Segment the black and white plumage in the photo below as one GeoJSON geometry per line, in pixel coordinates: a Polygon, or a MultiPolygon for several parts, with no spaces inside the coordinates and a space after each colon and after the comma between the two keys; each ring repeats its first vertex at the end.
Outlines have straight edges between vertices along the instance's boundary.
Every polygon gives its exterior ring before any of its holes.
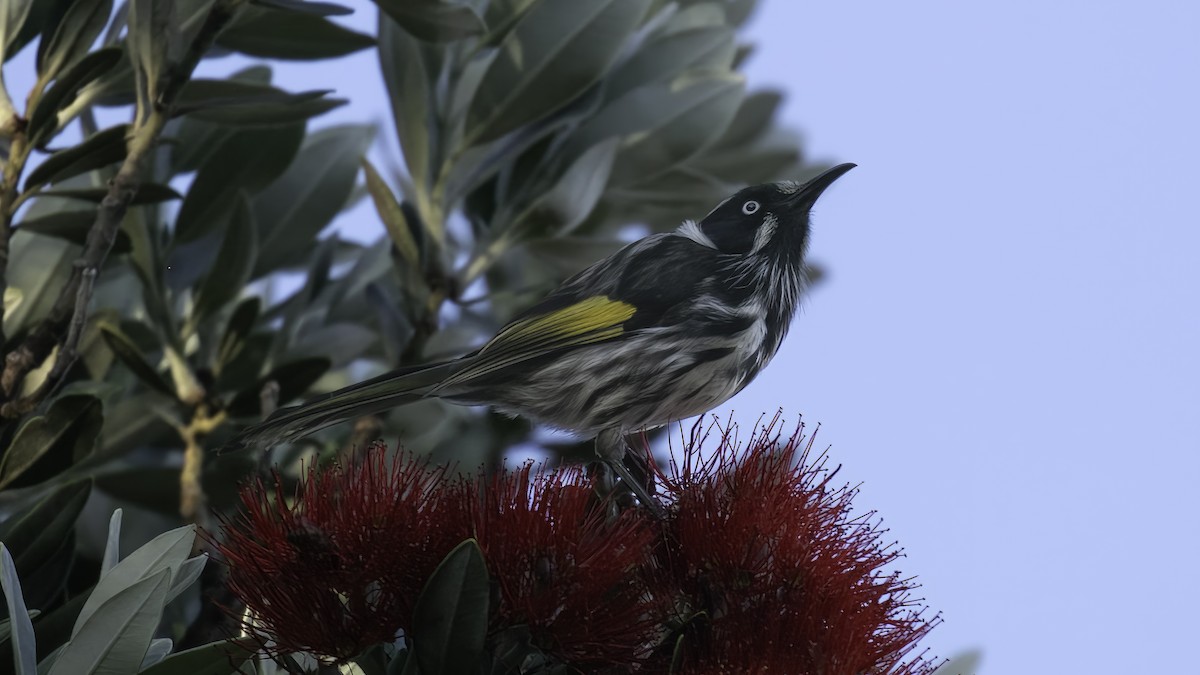
{"type": "Polygon", "coordinates": [[[301,406],[283,409],[239,436],[234,445],[266,444],[297,438],[334,423],[423,398],[436,397],[463,404],[486,404],[503,413],[522,416],[551,426],[599,438],[598,449],[609,460],[619,460],[625,446],[611,447],[625,435],[707,412],[735,395],[767,365],[786,335],[805,284],[804,259],[809,237],[809,210],[823,191],[855,165],[841,164],[804,183],[771,183],[745,188],[722,202],[699,222],[687,221],[675,231],[644,237],[577,274],[503,328],[481,348],[456,360],[417,369],[398,370],[317,398],[301,406]]]}

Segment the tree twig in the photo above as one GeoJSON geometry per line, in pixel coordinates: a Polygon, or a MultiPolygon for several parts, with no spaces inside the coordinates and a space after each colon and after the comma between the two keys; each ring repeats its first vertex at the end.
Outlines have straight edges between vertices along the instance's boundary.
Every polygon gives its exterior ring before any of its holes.
{"type": "MultiPolygon", "coordinates": [[[[216,0],[181,61],[169,70],[151,113],[129,138],[127,155],[115,177],[109,182],[108,191],[98,208],[96,218],[88,234],[83,253],[77,261],[71,276],[48,315],[22,342],[18,348],[7,356],[3,373],[0,377],[0,392],[7,398],[13,398],[26,375],[45,360],[56,346],[60,346],[59,361],[74,357],[81,331],[70,331],[78,316],[86,317],[93,289],[84,282],[89,275],[94,279],[108,256],[122,220],[138,189],[143,165],[155,147],[165,125],[170,118],[174,101],[204,54],[213,44],[217,36],[229,23],[244,0],[216,0]]],[[[55,367],[59,378],[71,365],[68,361],[61,368],[55,367]]],[[[27,407],[30,402],[22,402],[17,408],[27,407]]]]}

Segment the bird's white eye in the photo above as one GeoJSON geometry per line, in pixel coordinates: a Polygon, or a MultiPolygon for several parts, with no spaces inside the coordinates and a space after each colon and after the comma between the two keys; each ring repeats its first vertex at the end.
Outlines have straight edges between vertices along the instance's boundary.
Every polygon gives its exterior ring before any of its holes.
{"type": "Polygon", "coordinates": [[[751,215],[757,212],[760,208],[760,204],[756,201],[751,200],[744,203],[742,209],[743,213],[747,215],[751,215]]]}

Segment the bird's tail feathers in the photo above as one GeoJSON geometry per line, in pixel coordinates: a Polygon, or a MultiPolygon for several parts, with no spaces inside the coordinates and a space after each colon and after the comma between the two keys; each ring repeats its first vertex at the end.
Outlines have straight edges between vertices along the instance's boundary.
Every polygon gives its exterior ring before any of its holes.
{"type": "Polygon", "coordinates": [[[240,450],[255,446],[270,446],[295,440],[337,423],[356,417],[377,413],[424,398],[431,389],[459,367],[456,361],[422,367],[395,370],[356,384],[317,397],[301,405],[279,409],[262,422],[245,429],[223,447],[222,451],[240,450]]]}

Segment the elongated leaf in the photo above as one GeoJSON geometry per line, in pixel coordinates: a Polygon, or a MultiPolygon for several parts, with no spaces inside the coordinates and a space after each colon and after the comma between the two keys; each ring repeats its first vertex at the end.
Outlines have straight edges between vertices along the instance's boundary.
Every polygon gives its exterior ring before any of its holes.
{"type": "Polygon", "coordinates": [[[334,16],[349,15],[353,13],[353,9],[333,3],[310,0],[253,0],[252,4],[273,9],[297,12],[319,16],[334,16]]]}
{"type": "Polygon", "coordinates": [[[205,553],[188,559],[180,567],[178,572],[174,577],[166,598],[167,603],[171,601],[198,580],[209,558],[205,553]]]}
{"type": "Polygon", "coordinates": [[[214,642],[173,654],[157,664],[141,671],[140,675],[228,675],[239,672],[242,665],[257,651],[258,643],[251,638],[239,638],[239,639],[214,642]]]}
{"type": "Polygon", "coordinates": [[[603,141],[581,155],[563,175],[551,190],[546,193],[535,205],[533,222],[527,224],[536,227],[539,221],[561,234],[569,233],[586,219],[600,199],[609,180],[620,140],[614,138],[603,141]]]}
{"type": "Polygon", "coordinates": [[[306,60],[338,57],[373,46],[375,42],[372,37],[345,28],[322,17],[310,14],[249,7],[244,10],[239,18],[217,38],[217,45],[252,56],[283,59],[306,60]]]}
{"type": "Polygon", "coordinates": [[[691,95],[686,106],[678,106],[664,113],[651,133],[640,134],[634,142],[628,143],[623,147],[613,168],[614,184],[619,185],[635,184],[674,167],[699,153],[719,139],[734,117],[744,95],[744,80],[739,74],[710,78],[702,78],[686,89],[691,95]]]}
{"type": "Polygon", "coordinates": [[[164,600],[171,585],[171,580],[178,572],[190,553],[195,537],[195,525],[189,525],[162,533],[135,551],[102,576],[81,610],[72,635],[72,641],[110,599],[114,598],[126,589],[148,579],[159,577],[165,572],[163,594],[164,600]]]}
{"type": "Polygon", "coordinates": [[[144,384],[152,389],[174,399],[175,393],[174,389],[170,384],[156,369],[146,361],[141,351],[128,336],[123,333],[120,328],[111,324],[101,324],[100,328],[102,336],[106,344],[128,369],[144,384]]]}
{"type": "Polygon", "coordinates": [[[304,136],[304,124],[294,123],[282,126],[243,131],[227,137],[200,168],[181,206],[176,222],[176,239],[180,244],[195,241],[206,235],[218,231],[226,223],[234,205],[236,195],[241,191],[252,193],[262,189],[285,173],[296,155],[304,136]]]}
{"type": "Polygon", "coordinates": [[[662,36],[639,49],[630,59],[614,69],[612,75],[606,79],[605,95],[608,100],[616,100],[626,93],[646,84],[674,79],[692,68],[704,67],[716,70],[727,70],[732,62],[735,46],[733,30],[723,25],[715,26],[703,26],[662,36]]]}
{"type": "Polygon", "coordinates": [[[26,191],[45,184],[60,182],[68,178],[122,161],[127,154],[126,133],[129,125],[118,125],[95,133],[78,145],[62,150],[51,155],[29,173],[25,186],[26,191]]]}
{"type": "Polygon", "coordinates": [[[202,280],[197,289],[193,314],[194,320],[199,323],[237,297],[248,282],[254,266],[257,253],[257,229],[245,193],[237,193],[232,217],[225,230],[223,242],[217,256],[217,266],[202,280]]]}
{"type": "Polygon", "coordinates": [[[120,561],[119,543],[122,515],[122,509],[116,508],[110,518],[107,539],[101,562],[101,575],[109,572],[120,561]]]}
{"type": "Polygon", "coordinates": [[[425,189],[432,180],[432,163],[439,143],[438,128],[433,115],[434,79],[429,76],[425,62],[426,52],[415,38],[400,28],[398,24],[382,12],[379,17],[379,56],[381,71],[388,94],[395,127],[409,172],[417,189],[425,189]]]}
{"type": "Polygon", "coordinates": [[[285,404],[299,397],[329,370],[331,363],[327,357],[312,357],[286,363],[275,368],[265,376],[261,378],[252,386],[239,392],[228,407],[229,414],[235,416],[255,416],[261,414],[260,392],[267,382],[276,382],[279,387],[278,404],[285,404]]]}
{"type": "Polygon", "coordinates": [[[144,669],[159,663],[169,655],[173,647],[173,641],[169,638],[156,638],[151,640],[150,644],[140,665],[138,673],[144,672],[144,669]]]}
{"type": "MultiPolygon", "coordinates": [[[[96,219],[96,214],[91,211],[57,211],[20,222],[18,228],[26,232],[58,238],[80,246],[85,244],[88,234],[96,219]]],[[[111,254],[125,254],[132,250],[131,240],[125,232],[119,230],[113,244],[111,254]]]]}
{"type": "Polygon", "coordinates": [[[15,50],[11,48],[17,40],[18,36],[22,33],[29,15],[33,0],[7,0],[0,5],[0,65],[14,54],[15,50]]]}
{"type": "Polygon", "coordinates": [[[138,103],[139,114],[145,115],[158,99],[159,87],[170,64],[170,55],[179,39],[177,19],[175,15],[175,0],[128,0],[128,27],[126,43],[133,70],[138,103]]]}
{"type": "MultiPolygon", "coordinates": [[[[182,195],[169,186],[155,183],[140,183],[130,204],[139,205],[159,203],[178,199],[182,199],[182,195]]],[[[76,189],[62,188],[44,190],[38,193],[38,197],[52,197],[81,200],[98,204],[106,197],[109,191],[105,188],[82,188],[76,189]]]]}
{"type": "Polygon", "coordinates": [[[377,211],[387,230],[393,244],[403,260],[414,268],[420,266],[420,253],[415,239],[402,211],[400,202],[372,164],[365,157],[362,163],[366,180],[366,184],[377,211]]]}
{"type": "Polygon", "coordinates": [[[485,29],[483,21],[472,8],[464,4],[455,4],[441,0],[373,0],[381,9],[410,34],[427,42],[447,42],[482,34],[485,29]]]}
{"type": "Polygon", "coordinates": [[[615,60],[629,35],[639,23],[649,5],[649,0],[594,0],[585,4],[574,0],[542,0],[527,12],[499,46],[499,54],[485,74],[468,111],[466,135],[475,143],[487,142],[556,111],[596,82],[615,60]]]}
{"type": "Polygon", "coordinates": [[[36,675],[37,670],[35,634],[29,612],[26,607],[15,563],[6,546],[0,542],[0,579],[6,600],[14,655],[14,665],[18,675],[36,675]]]}
{"type": "Polygon", "coordinates": [[[488,624],[489,578],[483,555],[475,541],[471,539],[460,544],[440,563],[418,598],[414,609],[413,632],[414,653],[422,675],[449,675],[477,671],[488,624]]]}
{"type": "Polygon", "coordinates": [[[178,115],[188,115],[195,119],[218,123],[247,126],[270,125],[301,121],[323,113],[346,103],[345,99],[331,99],[323,98],[330,90],[309,91],[293,94],[273,87],[235,80],[193,80],[183,88],[173,112],[178,115]]]}
{"type": "Polygon", "coordinates": [[[255,324],[261,308],[261,300],[256,296],[241,301],[230,317],[218,347],[216,362],[216,369],[219,375],[225,364],[229,363],[242,349],[255,324]]]}
{"type": "Polygon", "coordinates": [[[15,552],[19,574],[29,574],[44,564],[72,531],[76,520],[91,491],[91,481],[79,481],[62,486],[31,506],[12,515],[0,525],[0,539],[15,552]]]}
{"type": "Polygon", "coordinates": [[[83,675],[98,674],[114,675],[137,672],[142,662],[154,633],[161,619],[167,590],[170,584],[171,571],[164,568],[127,586],[120,588],[85,617],[82,612],[71,639],[50,670],[50,675],[83,675]]]}
{"type": "Polygon", "coordinates": [[[38,56],[38,74],[48,79],[56,77],[64,69],[74,64],[84,56],[107,24],[113,7],[113,0],[74,0],[68,7],[52,36],[41,45],[38,56]]]}
{"type": "Polygon", "coordinates": [[[365,126],[340,126],[322,130],[309,135],[296,159],[282,176],[253,200],[253,209],[260,236],[259,255],[254,274],[255,278],[282,267],[301,263],[319,234],[337,215],[352,191],[361,162],[372,137],[373,128],[365,126]]]}
{"type": "MultiPolygon", "coordinates": [[[[164,134],[175,139],[171,149],[171,174],[178,174],[197,170],[228,138],[238,131],[235,127],[219,125],[192,118],[184,117],[169,122],[164,134]]],[[[223,82],[239,84],[244,83],[257,86],[270,85],[272,74],[270,67],[259,64],[247,67],[232,74],[223,82]]]]}
{"type": "MultiPolygon", "coordinates": [[[[45,415],[32,417],[18,430],[8,450],[0,463],[0,489],[12,483],[35,465],[40,459],[53,453],[56,458],[69,463],[79,459],[91,451],[99,434],[103,419],[102,405],[96,397],[88,395],[71,395],[62,397],[53,402],[45,415]]],[[[60,471],[62,467],[55,467],[56,471],[60,471]]]]}
{"type": "Polygon", "coordinates": [[[114,47],[101,49],[85,56],[76,62],[54,82],[38,102],[29,120],[29,133],[32,143],[40,148],[43,141],[52,137],[58,130],[58,113],[64,107],[74,101],[77,92],[83,87],[109,72],[122,58],[122,50],[114,47]]]}

